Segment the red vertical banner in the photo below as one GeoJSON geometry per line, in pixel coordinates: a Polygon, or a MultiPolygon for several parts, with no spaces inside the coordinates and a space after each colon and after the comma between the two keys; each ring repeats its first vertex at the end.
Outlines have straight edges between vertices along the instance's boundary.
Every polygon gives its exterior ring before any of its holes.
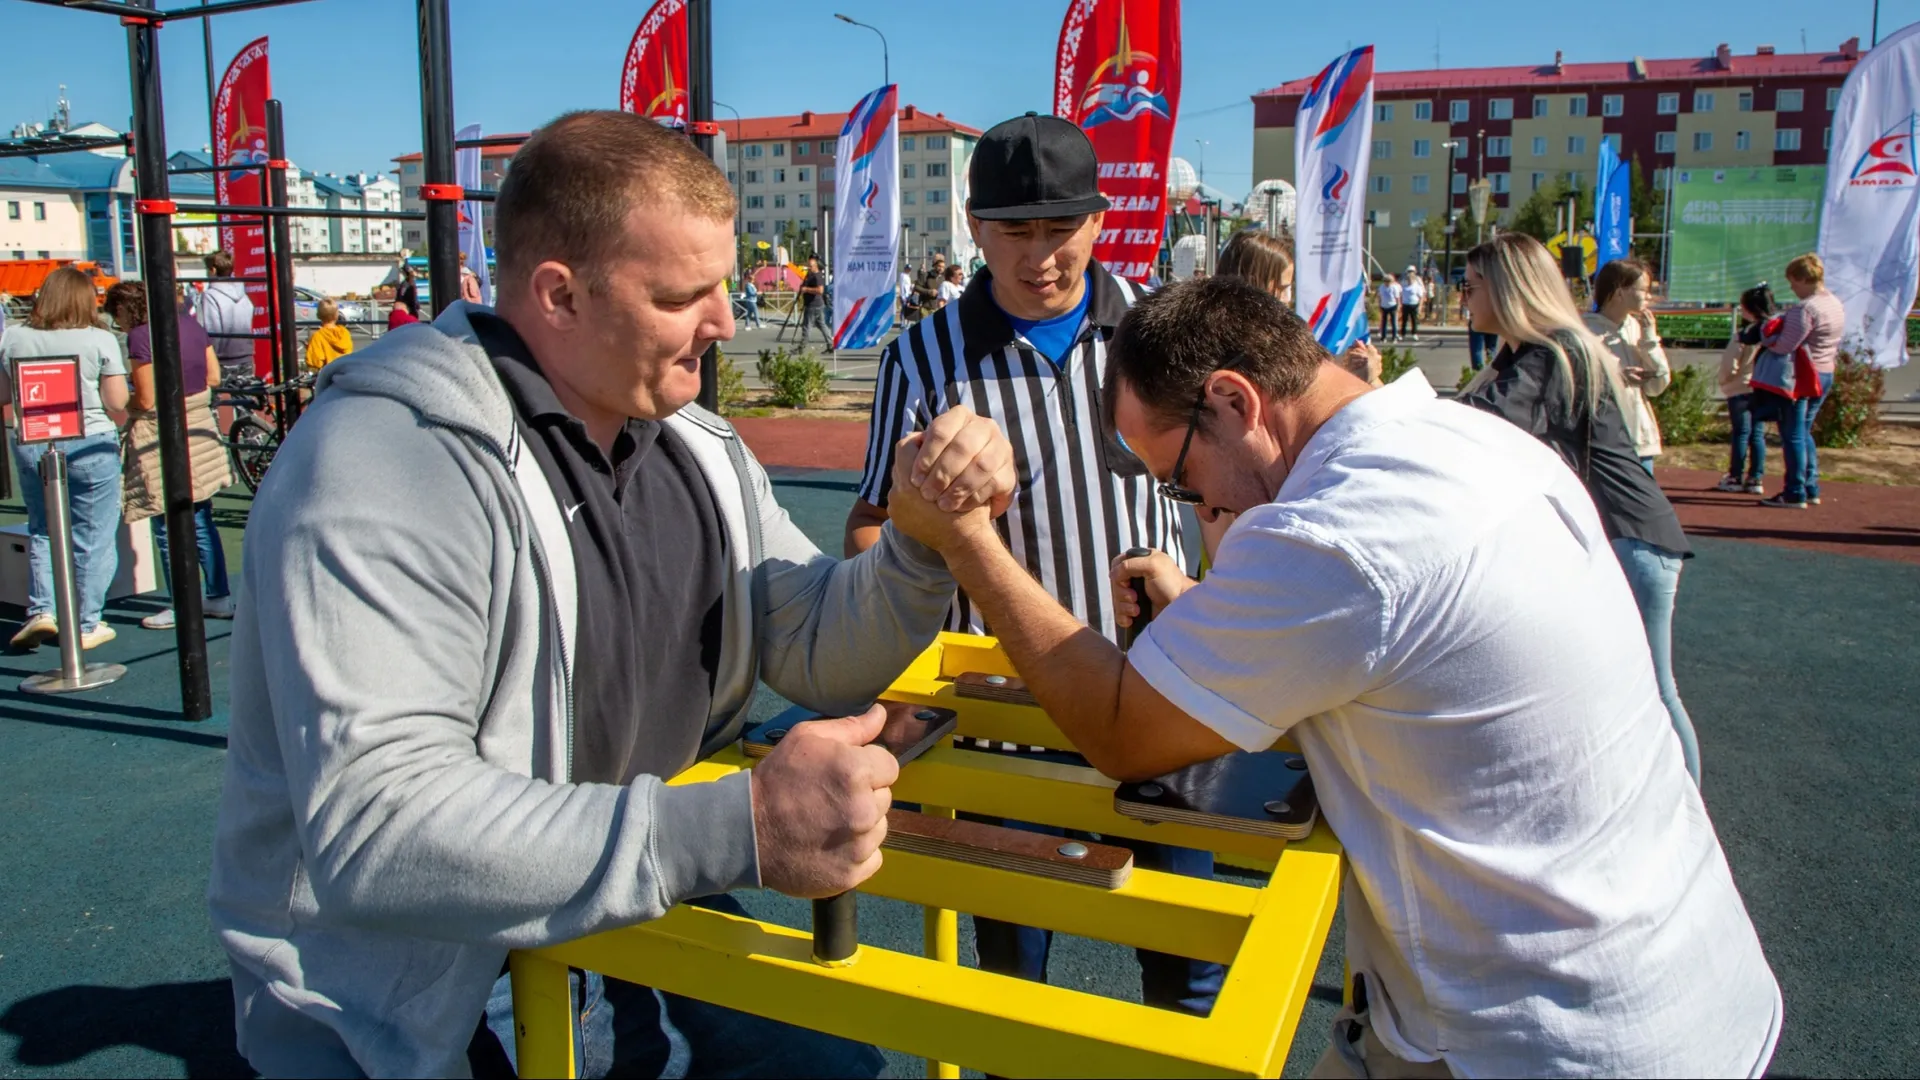
{"type": "MultiPolygon", "coordinates": [[[[227,69],[217,89],[214,136],[214,164],[221,166],[258,165],[263,167],[251,171],[215,173],[216,202],[225,205],[265,205],[268,195],[264,166],[267,162],[266,104],[271,95],[268,59],[268,39],[263,36],[242,48],[227,69]]],[[[235,276],[241,279],[254,306],[253,331],[261,336],[271,332],[273,307],[269,301],[264,231],[257,218],[232,218],[220,217],[220,246],[233,255],[235,276]]],[[[260,378],[271,379],[273,346],[264,337],[255,344],[255,371],[260,378]]]]}
{"type": "Polygon", "coordinates": [[[683,128],[688,121],[688,22],[685,0],[658,0],[640,21],[626,55],[622,73],[619,106],[620,110],[643,115],[670,127],[683,128]]]}
{"type": "Polygon", "coordinates": [[[1072,0],[1063,21],[1057,55],[1054,113],[1078,124],[1089,136],[1100,162],[1100,189],[1111,200],[1093,254],[1116,276],[1143,280],[1150,275],[1161,241],[1166,215],[1167,176],[1179,100],[1181,69],[1179,0],[1072,0]]]}

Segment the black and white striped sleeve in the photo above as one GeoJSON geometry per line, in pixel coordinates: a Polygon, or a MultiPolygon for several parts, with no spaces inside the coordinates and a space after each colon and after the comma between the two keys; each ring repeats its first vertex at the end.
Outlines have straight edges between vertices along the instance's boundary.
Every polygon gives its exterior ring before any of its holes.
{"type": "Polygon", "coordinates": [[[902,360],[903,334],[883,351],[880,359],[864,469],[857,493],[860,499],[874,506],[886,507],[890,488],[896,443],[918,428],[918,419],[928,414],[923,392],[902,360]]]}

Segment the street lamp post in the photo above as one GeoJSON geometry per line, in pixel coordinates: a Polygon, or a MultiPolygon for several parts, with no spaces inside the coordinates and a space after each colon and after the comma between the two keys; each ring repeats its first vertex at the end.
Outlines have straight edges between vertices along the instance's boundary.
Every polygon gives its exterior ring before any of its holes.
{"type": "Polygon", "coordinates": [[[876,27],[856,20],[844,14],[835,13],[835,18],[848,24],[863,27],[873,31],[881,38],[883,49],[883,85],[890,85],[890,59],[887,40],[883,32],[876,27]]]}

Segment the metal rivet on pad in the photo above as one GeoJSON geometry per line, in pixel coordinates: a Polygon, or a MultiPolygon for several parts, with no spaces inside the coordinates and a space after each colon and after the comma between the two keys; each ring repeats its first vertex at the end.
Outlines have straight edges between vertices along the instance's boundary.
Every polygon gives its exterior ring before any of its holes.
{"type": "Polygon", "coordinates": [[[917,720],[928,721],[938,719],[939,713],[931,709],[923,709],[917,711],[914,715],[917,720]]]}
{"type": "Polygon", "coordinates": [[[1306,771],[1308,767],[1306,760],[1302,757],[1294,757],[1286,760],[1286,767],[1291,770],[1298,771],[1306,771]]]}
{"type": "Polygon", "coordinates": [[[988,675],[984,680],[987,685],[994,686],[1005,686],[1008,682],[1008,677],[1000,675],[988,675]]]}
{"type": "Polygon", "coordinates": [[[1148,782],[1139,786],[1138,793],[1142,798],[1156,799],[1165,794],[1165,790],[1160,784],[1148,782]]]}
{"type": "Polygon", "coordinates": [[[1277,815],[1283,815],[1288,814],[1291,810],[1290,803],[1279,800],[1272,800],[1264,803],[1264,810],[1270,814],[1277,815]]]}
{"type": "Polygon", "coordinates": [[[1086,857],[1089,849],[1083,844],[1078,842],[1068,842],[1057,849],[1059,854],[1064,857],[1074,859],[1080,859],[1086,857]]]}
{"type": "Polygon", "coordinates": [[[778,742],[785,737],[788,733],[787,729],[782,728],[770,729],[766,734],[767,741],[772,742],[778,742]]]}

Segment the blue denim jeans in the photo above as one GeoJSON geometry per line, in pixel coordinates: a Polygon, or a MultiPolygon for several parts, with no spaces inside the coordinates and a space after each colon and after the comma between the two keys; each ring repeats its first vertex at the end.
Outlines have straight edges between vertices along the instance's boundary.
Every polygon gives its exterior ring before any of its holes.
{"type": "Polygon", "coordinates": [[[1799,502],[1819,497],[1818,464],[1811,429],[1812,424],[1831,389],[1833,376],[1829,373],[1820,375],[1821,391],[1819,397],[1788,402],[1783,397],[1778,404],[1780,434],[1785,462],[1785,485],[1782,493],[1788,502],[1799,502]]]}
{"type": "MultiPolygon", "coordinates": [[[[194,504],[194,517],[196,540],[204,587],[204,596],[210,599],[224,598],[230,594],[230,588],[224,551],[214,524],[211,499],[194,504]]],[[[169,548],[165,514],[153,518],[153,534],[157,547],[162,576],[170,593],[172,589],[170,573],[169,548]]]]}
{"type": "Polygon", "coordinates": [[[1672,626],[1683,557],[1641,540],[1622,537],[1611,541],[1641,613],[1655,671],[1659,695],[1670,716],[1671,724],[1680,742],[1688,772],[1698,785],[1701,774],[1697,736],[1677,689],[1672,666],[1672,626]]]}
{"type": "Polygon", "coordinates": [[[1480,332],[1468,329],[1471,368],[1477,372],[1498,353],[1498,334],[1480,332]]]}
{"type": "Polygon", "coordinates": [[[1758,483],[1764,475],[1766,448],[1764,424],[1769,414],[1765,404],[1755,392],[1727,397],[1727,406],[1731,429],[1728,476],[1748,484],[1758,483]]]}
{"type": "MultiPolygon", "coordinates": [[[[121,461],[117,434],[106,434],[61,441],[58,445],[68,460],[69,507],[72,520],[75,583],[79,606],[80,632],[87,633],[100,623],[107,594],[117,570],[117,535],[121,520],[121,461]]],[[[54,614],[52,558],[47,528],[46,502],[37,467],[47,451],[47,444],[14,445],[13,454],[28,517],[30,582],[27,615],[54,614]]]]}
{"type": "MultiPolygon", "coordinates": [[[[886,1061],[874,1047],[587,972],[573,971],[570,976],[576,1006],[575,1047],[578,1076],[585,1078],[616,1076],[673,1078],[688,1077],[877,1077],[886,1061]]],[[[486,1006],[485,1023],[510,1067],[516,1061],[510,980],[501,975],[486,1006]]],[[[738,916],[746,913],[731,897],[723,895],[690,901],[696,905],[738,916]]],[[[480,1050],[493,1051],[494,1046],[477,1046],[470,1051],[478,1080],[504,1073],[491,1068],[480,1050]]]]}
{"type": "MultiPolygon", "coordinates": [[[[1147,1005],[1207,1017],[1223,984],[1225,969],[1219,964],[1139,949],[1135,952],[1141,968],[1142,999],[1147,1005]]],[[[1053,932],[975,916],[974,921],[977,959],[980,969],[1045,983],[1053,932]]],[[[1098,842],[1127,848],[1135,853],[1135,865],[1144,869],[1210,879],[1214,870],[1212,853],[1103,835],[1098,842]]],[[[1091,839],[1086,833],[1069,833],[1054,827],[962,814],[965,818],[1041,834],[1091,839]]]]}

